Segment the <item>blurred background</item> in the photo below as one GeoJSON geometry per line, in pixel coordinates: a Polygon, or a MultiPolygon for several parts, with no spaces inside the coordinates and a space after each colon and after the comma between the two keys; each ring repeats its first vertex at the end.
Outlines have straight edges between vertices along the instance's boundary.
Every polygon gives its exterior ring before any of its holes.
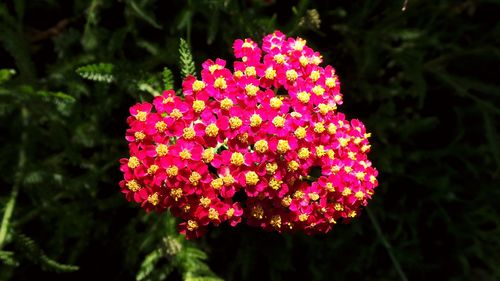
{"type": "MultiPolygon", "coordinates": [[[[73,1],[7,0],[0,3],[0,167],[0,280],[137,280],[500,280],[500,141],[499,137],[500,93],[500,2],[496,0],[386,1],[321,1],[227,0],[173,1],[135,0],[77,0],[73,1]],[[366,212],[350,224],[337,226],[327,235],[280,235],[242,226],[213,228],[200,240],[188,242],[176,232],[174,219],[167,214],[146,213],[136,205],[126,202],[119,190],[119,159],[129,153],[124,136],[129,107],[140,100],[152,100],[151,90],[161,91],[165,67],[172,71],[175,88],[182,86],[179,68],[179,40],[184,37],[190,46],[198,71],[204,59],[220,57],[231,60],[233,39],[250,37],[258,40],[276,29],[306,39],[309,45],[323,55],[325,63],[335,67],[341,79],[344,104],[340,108],[348,117],[361,119],[372,133],[371,160],[380,172],[378,189],[366,212]],[[80,67],[97,63],[113,64],[113,81],[109,83],[84,79],[75,71],[80,67]]],[[[93,75],[91,68],[86,76],[92,80],[112,80],[101,73],[93,75]]]]}

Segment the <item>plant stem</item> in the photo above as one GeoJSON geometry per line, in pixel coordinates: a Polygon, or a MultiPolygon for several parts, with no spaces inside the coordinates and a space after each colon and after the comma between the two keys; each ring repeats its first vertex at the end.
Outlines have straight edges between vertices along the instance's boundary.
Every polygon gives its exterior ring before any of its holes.
{"type": "Polygon", "coordinates": [[[18,165],[13,187],[10,196],[8,203],[7,202],[0,229],[0,251],[3,248],[9,228],[10,221],[13,213],[17,197],[21,184],[22,175],[24,174],[24,168],[26,160],[26,154],[25,147],[27,139],[26,126],[28,123],[29,111],[24,107],[22,107],[21,110],[22,123],[21,144],[19,151],[19,156],[18,165]]]}
{"type": "Polygon", "coordinates": [[[390,244],[383,234],[379,224],[375,217],[372,213],[368,207],[365,209],[373,225],[382,244],[386,249],[393,264],[396,270],[400,277],[402,281],[408,281],[408,280],[399,262],[394,255],[390,244]]]}

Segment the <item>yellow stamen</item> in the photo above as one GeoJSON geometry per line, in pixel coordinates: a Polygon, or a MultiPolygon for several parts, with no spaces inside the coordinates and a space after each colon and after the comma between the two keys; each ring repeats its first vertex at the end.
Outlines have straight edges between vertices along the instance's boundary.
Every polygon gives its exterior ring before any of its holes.
{"type": "Polygon", "coordinates": [[[187,140],[191,140],[191,139],[195,138],[196,134],[195,130],[191,127],[188,127],[183,129],[183,138],[187,140]]]}
{"type": "Polygon", "coordinates": [[[228,98],[223,98],[225,99],[221,100],[220,105],[221,109],[225,110],[229,110],[233,105],[233,101],[232,100],[228,98]]]}
{"type": "Polygon", "coordinates": [[[193,103],[192,107],[196,113],[198,113],[202,112],[205,108],[206,106],[204,101],[202,100],[195,100],[193,103]]]}
{"type": "Polygon", "coordinates": [[[242,126],[242,121],[239,117],[235,116],[237,117],[231,117],[229,120],[229,122],[231,129],[237,129],[242,126]]]}
{"type": "Polygon", "coordinates": [[[126,183],[127,188],[133,192],[136,192],[140,190],[141,189],[141,185],[135,180],[132,180],[126,183]]]}
{"type": "Polygon", "coordinates": [[[255,144],[254,146],[256,151],[260,153],[265,153],[268,149],[268,142],[265,140],[258,140],[255,144]]]}
{"type": "Polygon", "coordinates": [[[197,80],[195,81],[194,81],[192,85],[192,89],[193,91],[198,92],[204,89],[206,85],[203,81],[197,80]]]}
{"type": "Polygon", "coordinates": [[[218,135],[219,129],[215,123],[211,123],[205,128],[205,132],[207,136],[212,137],[214,137],[218,135]]]}
{"type": "Polygon", "coordinates": [[[168,146],[164,144],[158,144],[156,147],[156,151],[157,155],[161,157],[167,155],[169,151],[168,146]]]}
{"type": "Polygon", "coordinates": [[[244,164],[244,157],[242,153],[238,152],[233,152],[230,159],[231,164],[236,166],[240,166],[244,164]]]}
{"type": "Polygon", "coordinates": [[[255,127],[259,126],[262,122],[262,120],[261,116],[257,114],[253,114],[250,118],[250,123],[251,127],[255,127]]]}
{"type": "Polygon", "coordinates": [[[227,84],[225,79],[224,77],[221,77],[217,78],[214,82],[214,88],[222,90],[225,90],[227,88],[227,84]]]}
{"type": "Polygon", "coordinates": [[[211,202],[211,199],[206,197],[201,197],[199,201],[200,201],[200,205],[205,208],[209,207],[211,202]]]}
{"type": "Polygon", "coordinates": [[[158,193],[156,192],[151,195],[149,195],[147,201],[154,206],[156,206],[159,202],[159,200],[158,193]]]}
{"type": "Polygon", "coordinates": [[[281,154],[283,154],[289,151],[291,148],[287,140],[279,140],[277,146],[277,152],[281,154]]]}
{"type": "Polygon", "coordinates": [[[259,178],[257,174],[255,172],[251,171],[250,171],[245,174],[246,185],[255,185],[259,182],[259,178]]]}
{"type": "Polygon", "coordinates": [[[140,165],[140,162],[138,158],[134,156],[130,157],[128,162],[127,164],[129,168],[134,169],[140,165]]]}

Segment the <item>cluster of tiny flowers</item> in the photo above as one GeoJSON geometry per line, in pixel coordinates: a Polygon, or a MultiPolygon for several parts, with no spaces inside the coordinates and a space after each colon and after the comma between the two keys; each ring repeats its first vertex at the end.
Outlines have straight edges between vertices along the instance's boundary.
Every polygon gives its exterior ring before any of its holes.
{"type": "Polygon", "coordinates": [[[147,210],[162,211],[168,209],[183,221],[178,229],[189,238],[199,237],[205,233],[209,225],[217,226],[224,222],[234,227],[242,222],[270,231],[285,232],[302,231],[308,234],[327,233],[339,220],[348,221],[358,215],[361,207],[366,205],[377,185],[377,171],[366,157],[370,147],[365,126],[358,120],[348,120],[336,109],[342,102],[339,81],[332,66],[321,67],[322,57],[306,45],[306,40],[289,38],[278,31],[264,37],[261,47],[251,39],[235,40],[233,47],[236,60],[232,71],[226,67],[226,62],[221,59],[204,61],[200,80],[190,75],[183,81],[181,97],[169,89],[149,103],[145,102],[131,106],[126,138],[129,143],[130,158],[121,159],[121,170],[125,175],[119,186],[128,200],[137,202],[147,210]]]}

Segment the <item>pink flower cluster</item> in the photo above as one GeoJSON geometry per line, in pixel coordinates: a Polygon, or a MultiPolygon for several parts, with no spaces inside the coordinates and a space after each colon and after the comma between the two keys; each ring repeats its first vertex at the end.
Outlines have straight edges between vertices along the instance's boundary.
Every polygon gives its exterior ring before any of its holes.
{"type": "Polygon", "coordinates": [[[306,40],[289,38],[277,31],[264,37],[262,47],[250,39],[236,40],[233,46],[236,60],[233,72],[226,67],[226,62],[221,59],[204,61],[200,80],[190,75],[183,81],[183,97],[170,90],[154,98],[153,104],[145,102],[131,106],[126,137],[129,143],[130,158],[121,159],[121,170],[125,175],[119,186],[128,200],[138,202],[147,210],[169,210],[184,221],[179,225],[180,232],[191,238],[202,236],[210,225],[217,226],[225,222],[234,227],[241,222],[270,231],[284,232],[302,231],[308,234],[327,233],[339,220],[348,221],[358,215],[361,207],[366,205],[377,185],[377,171],[366,157],[370,147],[365,127],[359,120],[348,120],[336,109],[342,102],[339,79],[331,66],[321,67],[322,57],[306,45],[306,40]]]}

